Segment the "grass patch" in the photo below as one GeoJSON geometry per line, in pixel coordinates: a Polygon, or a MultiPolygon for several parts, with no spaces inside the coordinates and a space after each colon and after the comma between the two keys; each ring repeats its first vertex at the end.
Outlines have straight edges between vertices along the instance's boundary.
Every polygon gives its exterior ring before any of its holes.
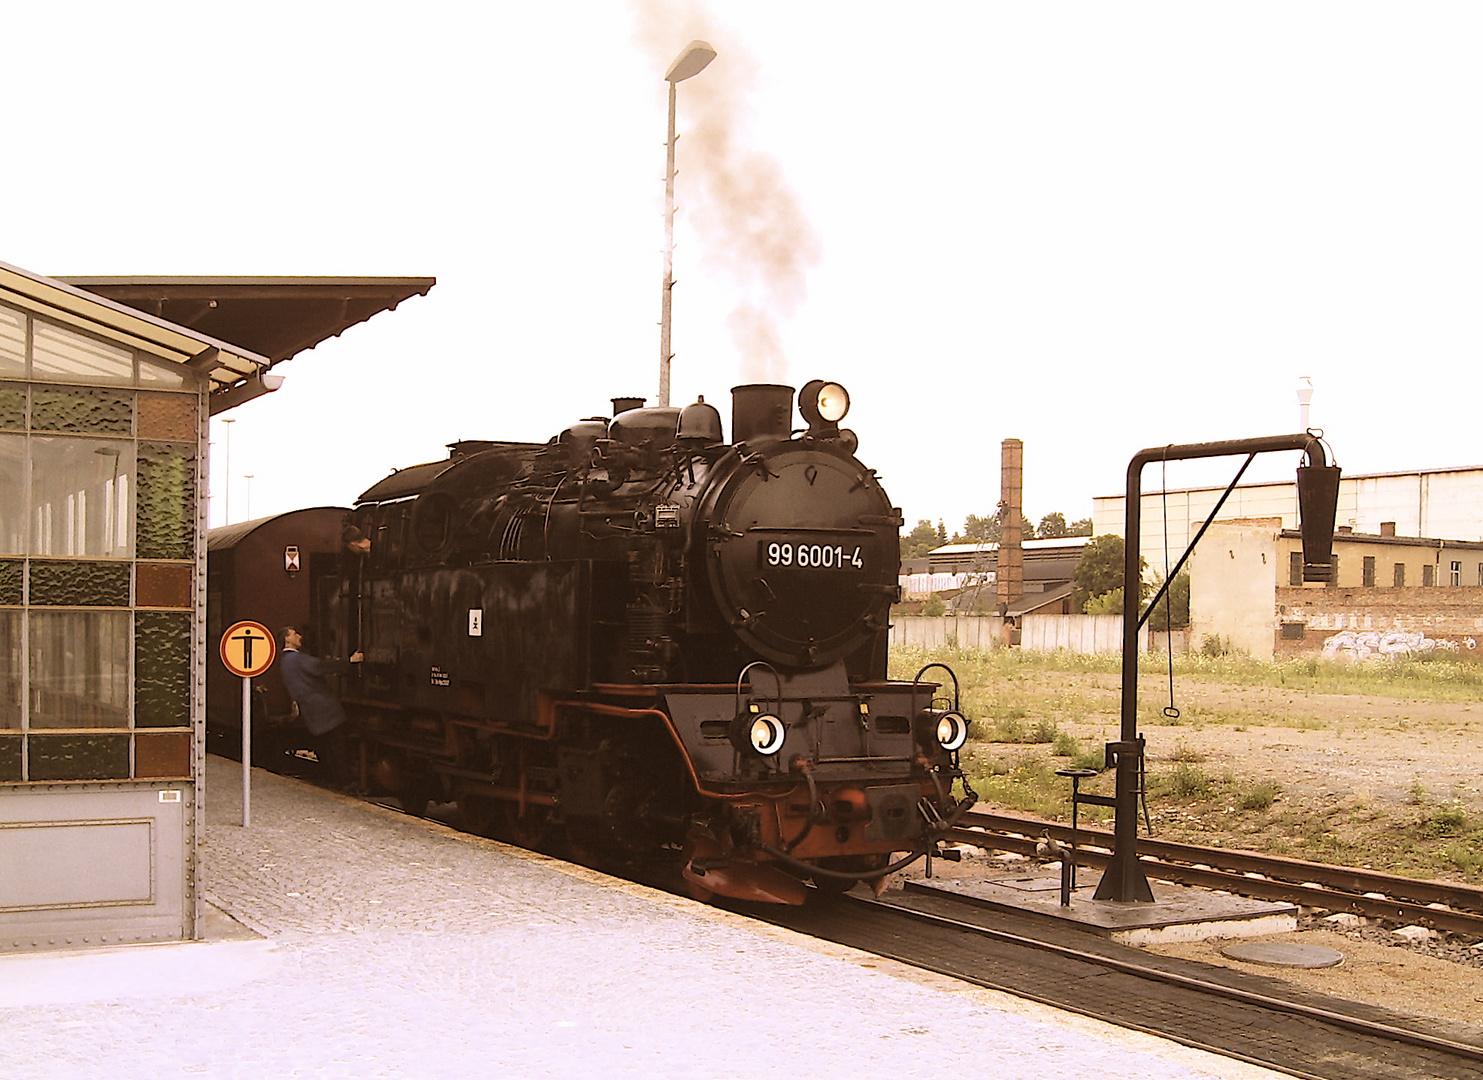
{"type": "Polygon", "coordinates": [[[1449,803],[1436,808],[1421,821],[1421,828],[1424,835],[1431,838],[1444,838],[1457,837],[1469,830],[1469,817],[1464,807],[1457,803],[1449,803]]]}
{"type": "Polygon", "coordinates": [[[1202,799],[1212,797],[1215,793],[1215,783],[1202,768],[1196,765],[1185,762],[1180,762],[1167,772],[1152,779],[1151,788],[1152,792],[1160,796],[1177,799],[1202,799]]]}
{"type": "Polygon", "coordinates": [[[1281,785],[1275,782],[1267,781],[1249,786],[1237,794],[1235,805],[1245,811],[1264,811],[1271,808],[1282,791],[1281,785]]]}

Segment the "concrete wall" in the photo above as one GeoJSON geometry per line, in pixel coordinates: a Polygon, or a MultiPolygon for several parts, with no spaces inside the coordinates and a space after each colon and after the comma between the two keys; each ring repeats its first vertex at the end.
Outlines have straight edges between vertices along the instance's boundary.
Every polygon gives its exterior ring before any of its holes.
{"type": "MultiPolygon", "coordinates": [[[[1059,650],[1077,653],[1120,653],[1122,648],[1122,618],[1117,616],[1055,615],[1027,615],[1020,622],[1018,646],[1027,651],[1051,652],[1059,650]]],[[[1003,620],[996,616],[931,617],[896,615],[892,620],[891,643],[893,647],[905,645],[932,648],[954,647],[986,650],[1001,647],[1003,620]]],[[[1175,651],[1188,648],[1188,636],[1177,633],[1173,635],[1175,651]]],[[[1139,649],[1147,649],[1149,635],[1144,635],[1139,649]]],[[[1153,635],[1163,642],[1168,635],[1153,635]]]]}
{"type": "Polygon", "coordinates": [[[1200,648],[1206,638],[1218,637],[1231,649],[1265,660],[1274,656],[1274,596],[1280,572],[1286,581],[1287,557],[1272,526],[1254,525],[1214,524],[1194,553],[1189,564],[1191,576],[1190,637],[1195,648],[1200,648]]]}

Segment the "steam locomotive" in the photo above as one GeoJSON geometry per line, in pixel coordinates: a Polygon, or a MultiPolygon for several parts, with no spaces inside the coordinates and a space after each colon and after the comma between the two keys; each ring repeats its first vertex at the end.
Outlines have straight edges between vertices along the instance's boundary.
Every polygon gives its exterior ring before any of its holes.
{"type": "Polygon", "coordinates": [[[645,407],[641,399],[614,399],[612,416],[583,419],[544,444],[473,441],[452,443],[448,459],[396,471],[360,496],[346,522],[355,544],[309,565],[308,592],[321,653],[366,656],[342,691],[366,783],[393,793],[415,814],[434,802],[455,802],[465,827],[534,848],[562,842],[577,859],[600,865],[659,858],[677,863],[692,894],[802,904],[809,889],[842,889],[862,880],[879,887],[894,868],[930,851],[975,799],[958,764],[969,726],[957,702],[957,679],[890,681],[886,673],[889,609],[898,592],[900,513],[857,457],[855,433],[840,427],[850,400],[842,385],[815,380],[798,392],[803,428],[793,428],[793,388],[753,384],[733,389],[731,443],[724,439],[720,412],[702,399],[683,408],[645,407]]]}

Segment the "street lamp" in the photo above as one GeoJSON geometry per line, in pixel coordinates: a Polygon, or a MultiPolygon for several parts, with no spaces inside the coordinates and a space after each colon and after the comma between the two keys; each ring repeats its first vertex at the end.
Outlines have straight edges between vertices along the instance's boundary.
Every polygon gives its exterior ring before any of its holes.
{"type": "Polygon", "coordinates": [[[231,485],[230,452],[231,426],[236,420],[229,417],[222,420],[223,425],[226,425],[224,439],[224,472],[225,476],[223,500],[223,525],[230,524],[230,489],[231,485]]]}
{"type": "Polygon", "coordinates": [[[251,501],[252,481],[254,478],[254,474],[244,474],[243,479],[247,481],[246,490],[246,497],[247,507],[245,520],[251,520],[251,501]]]}
{"type": "Polygon", "coordinates": [[[697,40],[691,42],[676,59],[665,74],[665,80],[669,83],[668,102],[668,135],[666,147],[664,276],[662,290],[660,360],[659,407],[669,406],[670,394],[671,342],[671,306],[672,300],[675,197],[674,193],[676,134],[676,84],[700,73],[716,56],[716,52],[708,43],[697,40]]]}

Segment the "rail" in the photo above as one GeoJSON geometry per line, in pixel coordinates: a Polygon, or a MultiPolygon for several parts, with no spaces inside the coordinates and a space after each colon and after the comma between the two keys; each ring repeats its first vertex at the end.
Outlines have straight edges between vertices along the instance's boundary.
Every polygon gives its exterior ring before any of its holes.
{"type": "MultiPolygon", "coordinates": [[[[1221,890],[1259,899],[1279,901],[1376,918],[1400,920],[1483,939],[1483,889],[1462,884],[1404,877],[1366,869],[1316,863],[1236,849],[1206,847],[1139,837],[1139,861],[1148,878],[1221,890]]],[[[945,837],[951,841],[1034,856],[1037,839],[1046,835],[1069,846],[1073,830],[1065,824],[1028,816],[970,812],[945,837]]],[[[1076,830],[1078,864],[1100,869],[1110,862],[1114,835],[1107,830],[1083,826],[1076,830]]]]}

